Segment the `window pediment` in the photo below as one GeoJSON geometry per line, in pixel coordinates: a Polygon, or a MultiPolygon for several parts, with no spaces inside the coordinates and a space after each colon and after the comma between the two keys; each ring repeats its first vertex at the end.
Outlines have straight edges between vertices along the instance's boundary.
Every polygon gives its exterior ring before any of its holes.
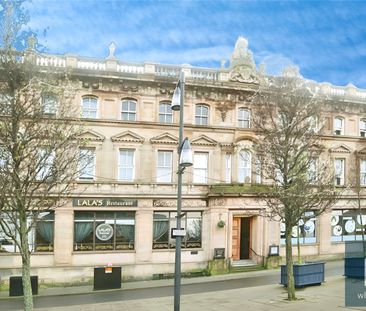
{"type": "Polygon", "coordinates": [[[178,137],[175,136],[171,134],[167,133],[163,133],[163,134],[156,136],[150,139],[150,142],[153,144],[178,144],[178,137]]]}
{"type": "Polygon", "coordinates": [[[218,142],[211,138],[205,135],[202,135],[192,140],[191,143],[192,145],[209,146],[216,146],[218,142]]]}
{"type": "Polygon", "coordinates": [[[342,144],[332,147],[329,149],[330,153],[351,153],[351,149],[348,147],[342,144]]]}
{"type": "Polygon", "coordinates": [[[88,130],[77,136],[78,139],[83,140],[92,141],[101,142],[105,140],[105,136],[96,132],[92,130],[88,130]]]}
{"type": "Polygon", "coordinates": [[[121,133],[111,137],[112,142],[118,142],[139,143],[143,143],[145,139],[141,136],[137,134],[130,131],[125,131],[121,133]]]}
{"type": "Polygon", "coordinates": [[[358,151],[357,152],[358,155],[366,156],[366,148],[364,148],[358,151]]]}

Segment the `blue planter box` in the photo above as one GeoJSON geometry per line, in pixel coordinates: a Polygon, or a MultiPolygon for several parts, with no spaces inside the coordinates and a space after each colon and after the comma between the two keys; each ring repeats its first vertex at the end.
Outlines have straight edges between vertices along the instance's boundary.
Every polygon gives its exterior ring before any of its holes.
{"type": "Polygon", "coordinates": [[[344,260],[344,275],[349,278],[364,278],[365,274],[365,258],[363,257],[353,257],[347,258],[347,256],[344,260]]]}
{"type": "MultiPolygon", "coordinates": [[[[294,273],[294,277],[295,287],[300,287],[308,285],[320,284],[324,282],[325,262],[313,262],[315,263],[294,264],[293,269],[294,273]]],[[[287,274],[286,265],[281,265],[281,280],[280,284],[287,286],[287,274]]]]}

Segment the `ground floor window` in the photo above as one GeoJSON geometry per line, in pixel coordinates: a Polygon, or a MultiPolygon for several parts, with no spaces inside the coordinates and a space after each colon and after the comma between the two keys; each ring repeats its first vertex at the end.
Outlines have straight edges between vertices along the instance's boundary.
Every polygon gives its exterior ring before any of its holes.
{"type": "Polygon", "coordinates": [[[135,212],[75,212],[74,217],[74,251],[96,251],[119,250],[130,250],[134,249],[135,233],[135,212]]]}
{"type": "MultiPolygon", "coordinates": [[[[153,233],[153,249],[164,249],[175,248],[175,239],[171,239],[171,229],[176,227],[176,218],[177,212],[172,212],[158,211],[154,212],[153,233]]],[[[182,228],[186,229],[186,236],[182,240],[182,248],[199,248],[203,245],[201,244],[202,228],[202,212],[186,212],[182,218],[182,228]]]]}
{"type": "Polygon", "coordinates": [[[366,211],[361,211],[361,216],[358,210],[333,210],[331,218],[331,241],[337,242],[346,241],[362,240],[362,232],[366,233],[365,232],[366,224],[366,211]]]}
{"type": "MultiPolygon", "coordinates": [[[[28,226],[31,226],[31,230],[28,234],[29,250],[32,252],[52,252],[54,247],[54,212],[42,212],[35,215],[29,215],[28,220],[28,226]]],[[[11,219],[18,219],[15,217],[7,215],[7,213],[2,213],[0,216],[2,219],[0,226],[0,252],[19,252],[19,249],[14,239],[20,243],[20,239],[18,231],[16,229],[16,223],[11,219]]]]}
{"type": "MultiPolygon", "coordinates": [[[[304,216],[299,220],[298,224],[292,228],[292,245],[297,244],[298,240],[302,244],[307,244],[316,243],[316,218],[313,211],[304,212],[304,216]]],[[[285,224],[281,222],[280,226],[281,230],[281,244],[284,245],[285,243],[285,224]]]]}

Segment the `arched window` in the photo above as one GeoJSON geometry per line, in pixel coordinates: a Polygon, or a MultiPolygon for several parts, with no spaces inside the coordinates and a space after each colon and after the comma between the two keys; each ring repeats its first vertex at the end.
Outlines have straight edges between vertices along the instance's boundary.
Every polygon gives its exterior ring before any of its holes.
{"type": "Polygon", "coordinates": [[[82,99],[82,118],[96,119],[98,114],[98,98],[93,96],[84,96],[82,99]]]}
{"type": "Polygon", "coordinates": [[[195,124],[198,125],[208,125],[209,109],[210,108],[206,105],[201,104],[197,104],[195,110],[195,124]]]}
{"type": "Polygon", "coordinates": [[[241,128],[250,128],[250,110],[246,108],[239,108],[238,113],[238,126],[241,128]]]}
{"type": "Polygon", "coordinates": [[[246,150],[242,150],[239,154],[238,165],[238,182],[241,183],[250,183],[251,181],[251,155],[250,151],[246,150]]]}
{"type": "Polygon", "coordinates": [[[162,123],[173,123],[173,115],[170,102],[162,102],[160,103],[159,104],[159,122],[162,123]]]}
{"type": "Polygon", "coordinates": [[[137,103],[135,100],[131,99],[124,99],[123,101],[122,99],[121,110],[121,120],[128,121],[136,121],[136,115],[137,103]]]}
{"type": "Polygon", "coordinates": [[[360,122],[360,126],[359,124],[360,130],[360,136],[362,137],[366,137],[366,119],[361,119],[360,122]]]}
{"type": "Polygon", "coordinates": [[[337,135],[344,135],[344,118],[340,117],[335,117],[334,120],[334,134],[337,135]]]}

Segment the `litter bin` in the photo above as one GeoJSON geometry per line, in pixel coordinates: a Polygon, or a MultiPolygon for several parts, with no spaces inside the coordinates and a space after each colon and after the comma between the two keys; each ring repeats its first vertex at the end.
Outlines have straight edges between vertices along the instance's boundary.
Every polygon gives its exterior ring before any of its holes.
{"type": "MultiPolygon", "coordinates": [[[[22,296],[24,295],[23,290],[23,286],[22,277],[20,276],[11,276],[9,282],[9,296],[22,296]]],[[[34,295],[38,295],[38,276],[31,276],[31,282],[32,294],[34,295]]]]}
{"type": "Polygon", "coordinates": [[[110,266],[106,266],[104,267],[98,267],[94,268],[94,290],[119,289],[121,288],[121,267],[110,266]]]}

